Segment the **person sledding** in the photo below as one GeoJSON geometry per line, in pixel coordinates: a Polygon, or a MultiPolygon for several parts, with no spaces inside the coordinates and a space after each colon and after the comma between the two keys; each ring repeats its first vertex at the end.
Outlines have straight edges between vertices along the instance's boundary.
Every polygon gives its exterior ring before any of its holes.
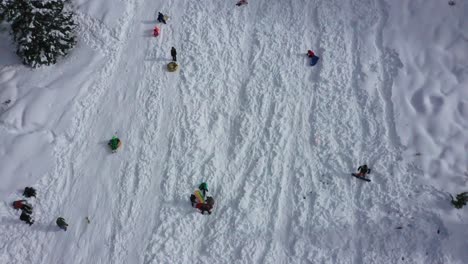
{"type": "Polygon", "coordinates": [[[34,221],[31,216],[31,215],[26,213],[26,212],[23,211],[21,215],[20,216],[20,220],[25,222],[29,224],[30,225],[31,225],[35,222],[34,221]]]}
{"type": "Polygon", "coordinates": [[[211,215],[214,204],[214,199],[212,197],[208,196],[205,203],[197,203],[195,207],[200,210],[200,213],[203,214],[206,212],[211,215]]]}
{"type": "Polygon", "coordinates": [[[121,147],[122,143],[120,139],[118,138],[119,137],[113,136],[111,140],[108,143],[108,144],[114,154],[117,150],[117,149],[121,147]]]}
{"type": "Polygon", "coordinates": [[[158,16],[157,20],[158,22],[166,24],[167,22],[168,16],[165,15],[160,12],[158,12],[158,16]]]}
{"type": "Polygon", "coordinates": [[[36,197],[36,190],[34,188],[30,187],[26,187],[23,193],[23,197],[24,196],[29,198],[30,197],[36,197]]]}
{"type": "Polygon", "coordinates": [[[205,196],[207,191],[208,191],[208,187],[207,183],[204,182],[199,185],[199,189],[195,190],[194,194],[190,195],[190,199],[192,207],[199,209],[202,214],[206,213],[211,214],[214,205],[214,201],[213,197],[208,196],[208,197],[205,196]]]}
{"type": "Polygon", "coordinates": [[[59,217],[58,219],[57,217],[56,223],[59,228],[65,231],[67,230],[68,225],[63,217],[59,217]]]}
{"type": "Polygon", "coordinates": [[[28,201],[24,200],[18,200],[13,202],[13,208],[17,210],[19,209],[28,214],[32,214],[32,209],[33,209],[31,205],[26,202],[28,201]]]}
{"type": "Polygon", "coordinates": [[[366,164],[363,165],[358,167],[358,173],[356,175],[359,177],[361,177],[365,178],[366,174],[369,174],[371,171],[366,164]]]}
{"type": "Polygon", "coordinates": [[[371,172],[371,170],[366,166],[368,165],[362,165],[358,167],[358,173],[351,173],[351,175],[359,179],[363,180],[367,182],[371,182],[371,180],[365,176],[371,172]]]}
{"type": "Polygon", "coordinates": [[[310,59],[310,65],[312,66],[316,65],[319,59],[319,57],[315,55],[315,54],[312,50],[308,50],[307,53],[307,55],[310,59]]]}
{"type": "Polygon", "coordinates": [[[241,0],[235,5],[238,6],[247,5],[248,4],[247,0],[241,0]]]}
{"type": "Polygon", "coordinates": [[[157,26],[156,25],[153,31],[153,36],[156,37],[160,35],[160,28],[157,26]]]}
{"type": "Polygon", "coordinates": [[[199,190],[202,192],[203,196],[204,199],[206,196],[206,192],[208,192],[208,184],[206,182],[202,182],[199,186],[199,190]]]}

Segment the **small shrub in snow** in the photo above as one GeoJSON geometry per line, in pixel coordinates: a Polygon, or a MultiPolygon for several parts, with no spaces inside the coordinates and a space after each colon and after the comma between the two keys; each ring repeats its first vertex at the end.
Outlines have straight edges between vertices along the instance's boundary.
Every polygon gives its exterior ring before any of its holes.
{"type": "Polygon", "coordinates": [[[454,206],[455,208],[460,209],[467,204],[465,203],[468,202],[468,192],[464,192],[462,193],[461,193],[456,196],[456,200],[453,199],[453,196],[451,202],[454,206]]]}
{"type": "Polygon", "coordinates": [[[73,18],[73,13],[66,10],[63,0],[3,0],[4,12],[5,19],[11,23],[11,29],[14,40],[17,44],[17,53],[22,59],[24,64],[34,67],[56,63],[58,58],[67,54],[76,44],[76,38],[75,33],[76,25],[73,18]]]}

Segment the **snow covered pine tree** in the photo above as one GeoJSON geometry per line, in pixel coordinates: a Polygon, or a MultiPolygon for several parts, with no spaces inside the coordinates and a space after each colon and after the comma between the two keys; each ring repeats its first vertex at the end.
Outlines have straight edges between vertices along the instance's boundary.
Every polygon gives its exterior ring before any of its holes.
{"type": "Polygon", "coordinates": [[[64,56],[76,45],[76,38],[75,33],[76,25],[73,18],[73,14],[65,5],[66,0],[2,0],[4,7],[4,11],[5,19],[11,23],[11,28],[14,40],[17,44],[17,53],[22,59],[24,64],[34,67],[45,65],[55,64],[59,56],[64,56]]]}

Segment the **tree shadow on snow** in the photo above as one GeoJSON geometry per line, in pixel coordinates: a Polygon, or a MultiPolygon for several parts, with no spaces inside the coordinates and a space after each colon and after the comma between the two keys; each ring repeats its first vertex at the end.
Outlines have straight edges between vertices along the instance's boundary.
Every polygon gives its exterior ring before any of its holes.
{"type": "Polygon", "coordinates": [[[8,30],[5,25],[0,25],[0,39],[3,39],[0,43],[0,67],[3,66],[21,65],[22,64],[20,59],[17,55],[16,52],[15,45],[11,37],[8,33],[9,28],[8,30]]]}

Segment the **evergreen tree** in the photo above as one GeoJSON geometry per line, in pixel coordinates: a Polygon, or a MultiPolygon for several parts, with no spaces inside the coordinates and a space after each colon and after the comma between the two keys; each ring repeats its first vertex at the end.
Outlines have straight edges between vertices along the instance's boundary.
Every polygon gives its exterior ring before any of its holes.
{"type": "Polygon", "coordinates": [[[452,206],[453,204],[455,208],[460,209],[467,204],[465,203],[468,202],[468,192],[465,192],[461,193],[456,196],[456,200],[455,201],[452,196],[452,201],[451,200],[452,206]]]}
{"type": "Polygon", "coordinates": [[[4,14],[7,21],[11,22],[11,27],[14,40],[17,44],[17,53],[22,59],[24,64],[34,67],[45,65],[55,64],[57,60],[60,56],[65,56],[68,52],[76,43],[76,38],[75,33],[76,25],[73,19],[73,13],[65,10],[64,0],[4,0],[5,4],[5,10],[4,14]]]}
{"type": "Polygon", "coordinates": [[[0,0],[0,24],[4,21],[5,17],[5,11],[6,7],[5,9],[6,5],[5,0],[0,0]]]}

